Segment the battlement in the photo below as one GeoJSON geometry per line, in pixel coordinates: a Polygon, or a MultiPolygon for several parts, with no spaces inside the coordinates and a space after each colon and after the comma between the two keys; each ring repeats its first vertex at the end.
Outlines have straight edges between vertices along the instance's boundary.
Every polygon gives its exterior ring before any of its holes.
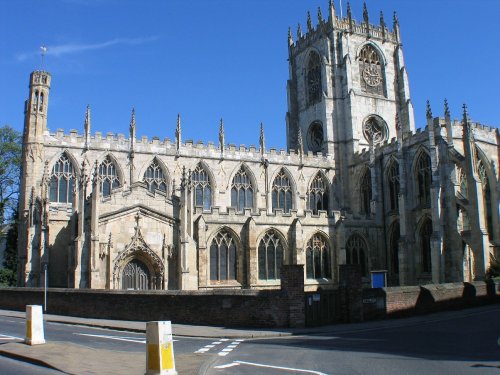
{"type": "Polygon", "coordinates": [[[323,34],[335,31],[340,31],[363,36],[384,41],[389,41],[395,43],[399,43],[399,25],[395,13],[393,20],[393,29],[389,30],[383,16],[381,11],[379,25],[377,25],[369,22],[369,16],[366,4],[364,4],[363,17],[363,21],[358,22],[352,15],[349,3],[347,9],[347,15],[344,17],[337,17],[333,1],[330,0],[329,7],[329,16],[326,21],[322,15],[321,8],[318,8],[316,26],[313,26],[312,19],[309,11],[307,15],[307,25],[306,32],[303,34],[300,22],[297,29],[296,41],[294,41],[290,28],[288,38],[289,48],[291,53],[301,50],[308,45],[310,41],[313,41],[323,34]]]}

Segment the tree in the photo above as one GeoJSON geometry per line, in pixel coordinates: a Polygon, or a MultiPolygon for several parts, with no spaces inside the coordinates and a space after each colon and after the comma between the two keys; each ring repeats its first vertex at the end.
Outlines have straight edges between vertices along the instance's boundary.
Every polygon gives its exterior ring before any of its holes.
{"type": "Polygon", "coordinates": [[[3,269],[0,269],[0,286],[15,286],[17,278],[17,265],[18,261],[17,252],[18,224],[17,209],[16,209],[11,220],[6,236],[6,241],[4,254],[3,269]]]}
{"type": "Polygon", "coordinates": [[[6,222],[6,218],[12,218],[14,212],[17,208],[20,180],[21,161],[22,149],[21,134],[10,126],[6,125],[0,128],[0,226],[6,222]]]}

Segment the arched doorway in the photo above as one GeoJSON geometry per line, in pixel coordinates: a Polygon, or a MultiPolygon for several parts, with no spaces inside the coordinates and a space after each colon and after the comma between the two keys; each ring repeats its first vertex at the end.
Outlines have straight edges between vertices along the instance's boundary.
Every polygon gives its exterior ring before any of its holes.
{"type": "Polygon", "coordinates": [[[150,289],[150,285],[151,277],[150,272],[148,268],[144,263],[137,259],[132,259],[124,268],[122,274],[122,289],[146,290],[150,289]]]}

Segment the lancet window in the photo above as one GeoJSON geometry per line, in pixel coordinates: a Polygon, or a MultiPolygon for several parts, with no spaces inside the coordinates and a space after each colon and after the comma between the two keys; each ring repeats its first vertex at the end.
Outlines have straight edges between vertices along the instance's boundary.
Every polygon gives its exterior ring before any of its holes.
{"type": "Polygon", "coordinates": [[[290,180],[286,174],[282,169],[276,177],[273,183],[272,192],[272,205],[273,209],[282,209],[287,214],[292,208],[292,189],[291,185],[290,180]]]}
{"type": "Polygon", "coordinates": [[[307,68],[307,80],[308,100],[308,104],[311,105],[321,101],[322,93],[322,88],[321,65],[321,60],[319,54],[315,52],[310,52],[309,56],[307,68]]]}
{"type": "Polygon", "coordinates": [[[235,207],[238,212],[242,212],[246,208],[253,208],[253,196],[254,194],[252,185],[249,177],[245,169],[242,166],[236,174],[233,179],[231,189],[231,207],[235,207]]]}
{"type": "Polygon", "coordinates": [[[306,275],[308,279],[312,279],[331,278],[331,269],[330,260],[331,258],[327,239],[320,234],[315,234],[308,242],[306,248],[306,275]]]}
{"type": "Polygon", "coordinates": [[[346,244],[346,264],[359,264],[361,273],[364,276],[366,276],[367,267],[366,264],[366,255],[367,249],[366,244],[364,240],[360,235],[354,234],[348,240],[346,244]]]}
{"type": "Polygon", "coordinates": [[[105,160],[100,164],[99,169],[99,175],[101,187],[101,192],[102,196],[106,197],[111,195],[112,190],[121,186],[121,183],[118,175],[117,168],[115,164],[108,155],[105,160]]]}
{"type": "Polygon", "coordinates": [[[390,210],[398,210],[399,206],[399,193],[400,189],[399,170],[399,166],[397,162],[393,161],[389,166],[387,174],[389,191],[389,200],[390,210]]]}
{"type": "Polygon", "coordinates": [[[157,161],[158,160],[153,160],[153,161],[148,168],[144,174],[143,180],[147,185],[148,190],[153,193],[157,190],[164,191],[166,194],[167,190],[167,180],[163,170],[157,161]]]}
{"type": "Polygon", "coordinates": [[[313,180],[310,186],[309,192],[308,197],[309,195],[309,209],[313,211],[314,214],[318,214],[318,211],[321,210],[328,211],[328,190],[323,177],[318,173],[313,180]]]}
{"type": "Polygon", "coordinates": [[[274,280],[280,278],[280,269],[283,264],[284,254],[284,248],[281,240],[277,233],[273,230],[269,230],[261,240],[259,244],[258,253],[259,279],[264,280],[274,280]]]}
{"type": "Polygon", "coordinates": [[[193,185],[195,194],[194,195],[194,202],[195,206],[202,206],[204,210],[210,210],[212,205],[212,191],[208,174],[201,165],[198,165],[192,173],[191,178],[193,185]]]}
{"type": "Polygon", "coordinates": [[[418,198],[419,202],[422,207],[430,207],[430,194],[432,177],[431,172],[431,161],[429,155],[423,152],[420,156],[417,162],[417,166],[416,170],[418,187],[418,198]]]}
{"type": "Polygon", "coordinates": [[[483,193],[483,202],[485,219],[487,227],[488,234],[490,239],[494,238],[493,237],[493,212],[491,196],[491,192],[489,180],[487,175],[486,168],[483,161],[479,158],[477,167],[478,169],[478,174],[482,185],[483,193]]]}
{"type": "Polygon", "coordinates": [[[216,281],[231,280],[236,280],[236,245],[234,240],[230,234],[225,230],[220,230],[212,241],[210,248],[210,280],[216,281]]]}
{"type": "Polygon", "coordinates": [[[361,213],[365,214],[369,214],[371,211],[370,205],[371,203],[372,195],[371,172],[367,167],[361,178],[360,185],[360,205],[361,213]]]}
{"type": "Polygon", "coordinates": [[[362,91],[369,93],[369,94],[384,95],[384,80],[385,82],[383,64],[379,55],[375,48],[368,43],[361,51],[358,59],[362,91]]]}
{"type": "Polygon", "coordinates": [[[73,186],[75,182],[75,174],[73,166],[71,162],[65,154],[62,154],[54,166],[52,170],[50,182],[50,202],[67,203],[72,203],[72,196],[73,186]]]}
{"type": "Polygon", "coordinates": [[[431,272],[431,247],[432,225],[432,221],[429,219],[425,219],[420,229],[420,238],[421,258],[422,272],[431,272]]]}
{"type": "Polygon", "coordinates": [[[399,249],[400,231],[400,227],[399,222],[395,222],[392,227],[390,238],[391,261],[392,265],[392,271],[394,275],[399,274],[399,249]]]}

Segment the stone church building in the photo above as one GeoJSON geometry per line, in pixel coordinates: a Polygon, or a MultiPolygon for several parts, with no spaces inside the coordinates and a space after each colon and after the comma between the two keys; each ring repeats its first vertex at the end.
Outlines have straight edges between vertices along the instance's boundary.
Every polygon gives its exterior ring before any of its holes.
{"type": "Polygon", "coordinates": [[[50,287],[114,289],[169,289],[196,290],[224,288],[280,288],[280,267],[284,264],[303,264],[306,290],[338,288],[338,265],[359,264],[365,285],[369,285],[371,270],[386,270],[388,285],[407,285],[478,280],[483,278],[493,255],[499,255],[500,244],[499,187],[500,130],[470,121],[465,105],[458,121],[452,119],[445,100],[443,117],[434,117],[428,104],[425,128],[416,129],[398,22],[395,14],[390,28],[381,14],[378,26],[371,23],[365,6],[362,22],[354,20],[349,8],[346,17],[339,17],[331,0],[326,19],[319,9],[315,23],[309,13],[306,28],[288,36],[289,79],[287,83],[288,111],[286,115],[287,151],[267,147],[261,125],[259,146],[228,145],[221,120],[218,144],[194,143],[182,137],[181,118],[177,119],[174,139],[137,138],[135,116],[132,110],[129,135],[92,133],[90,108],[86,112],[83,131],[51,131],[48,117],[51,76],[46,70],[31,73],[25,112],[20,210],[18,283],[22,286],[42,286],[46,269],[50,287]]]}

